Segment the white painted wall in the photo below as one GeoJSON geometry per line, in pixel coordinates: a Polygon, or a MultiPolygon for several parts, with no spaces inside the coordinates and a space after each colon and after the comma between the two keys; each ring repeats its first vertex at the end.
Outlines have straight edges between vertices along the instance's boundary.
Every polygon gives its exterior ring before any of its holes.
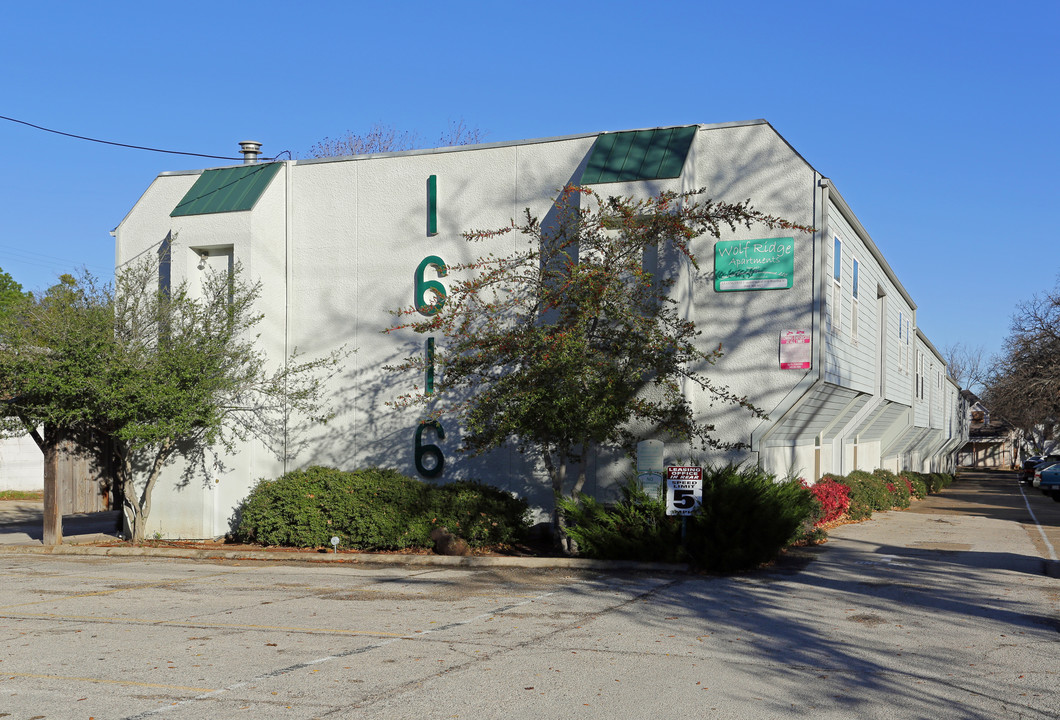
{"type": "MultiPolygon", "coordinates": [[[[294,427],[279,455],[254,442],[224,460],[227,471],[208,470],[182,486],[179,465],[168,468],[157,488],[149,530],[174,538],[224,535],[235,507],[257,480],[316,463],[350,469],[379,464],[414,475],[413,449],[418,413],[386,404],[424,379],[393,374],[383,368],[423,349],[424,337],[408,332],[382,333],[395,322],[390,311],[413,304],[414,275],[423,258],[436,255],[448,264],[470,261],[487,252],[502,254],[520,247],[525,240],[512,234],[482,244],[470,244],[460,235],[464,230],[502,228],[527,209],[546,219],[562,186],[579,180],[596,135],[528,142],[284,164],[252,211],[172,218],[168,215],[195,181],[197,174],[167,174],[157,178],[115,232],[118,265],[154,251],[167,235],[173,242],[172,282],[196,284],[203,252],[208,265],[228,252],[263,286],[261,343],[275,363],[295,348],[312,356],[345,347],[354,352],[327,388],[337,415],[329,424],[294,427]],[[438,234],[427,236],[427,178],[438,176],[438,234]]],[[[822,458],[825,473],[845,464],[845,431],[874,392],[878,330],[875,301],[877,284],[888,292],[888,320],[896,328],[898,309],[912,310],[874,258],[860,228],[849,225],[833,207],[826,220],[818,174],[765,122],[700,127],[680,179],[598,185],[598,193],[644,195],[706,187],[709,198],[738,202],[750,197],[759,210],[843,234],[848,250],[843,272],[856,256],[861,266],[861,311],[858,343],[838,332],[828,343],[827,370],[839,393],[822,392],[819,345],[810,371],[779,370],[779,341],[782,330],[806,329],[820,342],[828,305],[821,297],[822,273],[830,270],[831,235],[747,229],[723,233],[724,241],[794,236],[796,250],[794,287],[788,290],[715,293],[712,282],[714,238],[701,238],[693,244],[701,269],[674,262],[679,277],[673,293],[683,312],[702,328],[704,348],[722,345],[725,355],[709,372],[714,380],[747,397],[771,417],[762,421],[737,408],[713,407],[688,389],[701,418],[715,425],[722,441],[749,442],[782,421],[802,418],[832,430],[822,458]],[[843,411],[843,424],[829,422],[843,411]]],[[[535,460],[508,449],[478,459],[459,456],[460,427],[444,419],[445,479],[475,478],[525,496],[538,506],[549,506],[550,493],[535,460]]],[[[778,474],[812,475],[815,459],[813,438],[789,429],[782,447],[760,442],[756,450],[706,456],[677,444],[666,447],[669,462],[751,460],[778,474]]],[[[588,490],[609,498],[627,471],[625,460],[600,457],[588,490]]],[[[909,401],[909,385],[887,355],[887,392],[909,401]]],[[[858,465],[867,468],[878,442],[860,445],[858,465]]],[[[456,277],[439,278],[430,267],[425,278],[451,283],[456,277]]]]}
{"type": "Polygon", "coordinates": [[[38,491],[43,490],[43,454],[29,435],[15,438],[0,439],[0,490],[15,490],[38,491]]]}

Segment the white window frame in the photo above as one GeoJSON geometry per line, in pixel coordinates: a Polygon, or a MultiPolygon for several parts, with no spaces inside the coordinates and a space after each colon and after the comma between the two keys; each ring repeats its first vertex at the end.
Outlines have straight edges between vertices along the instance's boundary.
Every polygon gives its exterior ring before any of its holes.
{"type": "Polygon", "coordinates": [[[905,357],[904,353],[905,349],[903,330],[904,322],[904,315],[903,311],[899,310],[898,325],[898,366],[899,372],[905,373],[905,357]]]}
{"type": "Polygon", "coordinates": [[[905,324],[906,366],[905,371],[908,376],[912,373],[912,369],[913,355],[911,341],[911,335],[912,329],[910,319],[906,317],[905,324]]]}
{"type": "Polygon", "coordinates": [[[917,349],[916,356],[915,392],[917,399],[923,401],[924,397],[924,355],[917,349]]]}
{"type": "Polygon", "coordinates": [[[834,334],[840,334],[841,330],[841,300],[842,296],[841,292],[842,270],[842,252],[843,242],[838,236],[834,236],[833,249],[833,288],[832,297],[833,301],[831,326],[834,334]]]}
{"type": "Polygon", "coordinates": [[[852,261],[852,271],[851,294],[852,299],[851,322],[851,338],[852,342],[857,343],[858,336],[859,276],[859,262],[857,258],[853,256],[852,261]]]}

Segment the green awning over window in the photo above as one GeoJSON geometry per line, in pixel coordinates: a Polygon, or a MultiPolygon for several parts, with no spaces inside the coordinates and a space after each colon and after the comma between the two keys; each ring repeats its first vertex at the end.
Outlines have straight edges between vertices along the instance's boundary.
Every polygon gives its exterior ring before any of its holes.
{"type": "Polygon", "coordinates": [[[198,179],[171,213],[171,217],[243,211],[252,209],[272,179],[277,173],[282,163],[272,163],[250,164],[237,167],[204,171],[198,179]]]}
{"type": "Polygon", "coordinates": [[[698,126],[689,126],[600,134],[594,144],[580,183],[587,184],[662,179],[679,177],[698,126]]]}

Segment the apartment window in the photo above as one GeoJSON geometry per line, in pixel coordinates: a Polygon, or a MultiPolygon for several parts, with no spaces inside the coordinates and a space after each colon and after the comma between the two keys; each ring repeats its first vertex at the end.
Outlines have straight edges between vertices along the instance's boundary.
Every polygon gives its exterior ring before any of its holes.
{"type": "Polygon", "coordinates": [[[904,325],[904,317],[902,311],[899,311],[898,328],[898,367],[901,372],[905,372],[905,358],[904,354],[905,348],[903,329],[904,325]]]}
{"type": "Polygon", "coordinates": [[[859,277],[859,263],[857,259],[853,259],[852,286],[852,300],[851,323],[851,338],[856,343],[858,334],[858,299],[859,277]]]}
{"type": "Polygon", "coordinates": [[[169,234],[160,245],[158,252],[158,287],[159,291],[163,296],[168,297],[171,290],[171,285],[172,249],[169,234]]]}
{"type": "Polygon", "coordinates": [[[923,354],[917,350],[916,357],[916,366],[915,385],[914,385],[916,397],[920,400],[924,400],[924,369],[923,354]]]}
{"type": "Polygon", "coordinates": [[[910,374],[912,370],[912,357],[911,334],[911,324],[908,318],[905,321],[905,344],[906,348],[905,352],[906,360],[906,375],[910,374]]]}
{"type": "Polygon", "coordinates": [[[832,326],[833,332],[839,334],[841,327],[841,288],[842,266],[842,242],[837,235],[834,239],[833,264],[833,289],[832,326]]]}

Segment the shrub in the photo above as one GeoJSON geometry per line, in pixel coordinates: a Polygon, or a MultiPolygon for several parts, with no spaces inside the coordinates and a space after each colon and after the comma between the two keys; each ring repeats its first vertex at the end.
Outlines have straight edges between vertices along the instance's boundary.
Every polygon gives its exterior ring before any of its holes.
{"type": "Polygon", "coordinates": [[[582,494],[575,500],[561,497],[558,501],[567,523],[566,534],[577,543],[579,554],[592,558],[666,562],[675,562],[681,560],[680,535],[680,518],[666,516],[665,500],[646,494],[636,477],[620,488],[623,498],[610,508],[589,496],[582,494]]]}
{"type": "Polygon", "coordinates": [[[750,569],[771,560],[797,537],[813,518],[816,507],[812,494],[796,480],[777,483],[772,476],[756,468],[729,467],[705,471],[702,506],[695,514],[687,517],[685,540],[681,541],[681,517],[666,517],[664,501],[648,496],[634,480],[622,488],[623,500],[610,508],[583,494],[575,501],[561,499],[560,504],[569,525],[567,532],[578,544],[579,552],[587,557],[649,561],[687,561],[701,569],[719,572],[732,572],[750,569]]]}
{"type": "Polygon", "coordinates": [[[846,513],[850,505],[850,488],[831,477],[826,476],[813,485],[806,485],[818,503],[818,509],[814,519],[814,528],[837,520],[846,513]]]}
{"type": "Polygon", "coordinates": [[[836,479],[850,488],[850,504],[847,517],[855,521],[869,518],[876,511],[885,511],[891,509],[892,505],[891,495],[888,491],[885,482],[879,477],[863,470],[856,470],[845,476],[836,479]]]}
{"type": "Polygon", "coordinates": [[[924,478],[920,473],[914,471],[906,470],[899,475],[909,483],[911,495],[918,499],[923,499],[928,493],[928,485],[924,478]]]}
{"type": "Polygon", "coordinates": [[[936,493],[950,486],[953,481],[953,476],[945,473],[931,473],[926,476],[929,484],[929,491],[932,493],[936,493]]]}
{"type": "Polygon", "coordinates": [[[907,509],[911,503],[911,489],[909,485],[906,481],[899,478],[891,471],[884,469],[877,469],[873,471],[873,475],[881,479],[884,483],[890,497],[890,508],[907,509]]]}
{"type": "Polygon", "coordinates": [[[528,527],[526,501],[490,487],[470,482],[431,486],[391,470],[373,468],[350,472],[315,466],[307,469],[290,472],[275,480],[262,480],[252,491],[241,507],[233,534],[236,539],[268,545],[303,547],[326,546],[332,536],[338,536],[343,547],[376,550],[431,546],[430,530],[437,525],[444,525],[474,546],[516,541],[528,527]]]}
{"type": "Polygon", "coordinates": [[[428,509],[432,525],[445,526],[453,533],[465,539],[472,547],[490,545],[515,543],[522,539],[528,527],[527,517],[529,508],[527,499],[514,497],[509,493],[488,485],[472,481],[458,481],[438,486],[429,486],[428,509]]]}
{"type": "Polygon", "coordinates": [[[756,467],[729,466],[705,471],[702,506],[700,511],[689,518],[685,547],[691,561],[697,566],[710,571],[731,572],[749,569],[771,560],[797,537],[812,518],[816,508],[813,496],[797,479],[778,483],[773,476],[756,467]]]}

